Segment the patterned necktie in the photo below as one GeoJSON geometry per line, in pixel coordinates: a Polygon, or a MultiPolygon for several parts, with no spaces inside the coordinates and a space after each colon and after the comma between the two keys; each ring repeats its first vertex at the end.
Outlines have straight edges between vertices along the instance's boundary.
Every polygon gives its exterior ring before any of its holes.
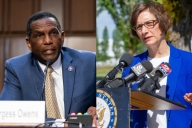
{"type": "Polygon", "coordinates": [[[61,119],[61,115],[60,114],[58,105],[56,96],[55,91],[54,81],[51,72],[52,74],[53,69],[50,65],[47,70],[47,74],[45,84],[45,92],[46,106],[47,114],[47,118],[50,118],[61,119]]]}

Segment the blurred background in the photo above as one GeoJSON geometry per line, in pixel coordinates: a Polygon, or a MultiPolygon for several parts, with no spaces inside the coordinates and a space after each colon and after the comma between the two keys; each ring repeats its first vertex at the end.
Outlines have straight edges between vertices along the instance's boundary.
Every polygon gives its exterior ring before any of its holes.
{"type": "Polygon", "coordinates": [[[26,24],[29,17],[36,12],[41,11],[48,11],[52,13],[57,17],[60,22],[62,28],[65,32],[65,40],[64,45],[73,48],[82,50],[86,50],[96,52],[96,0],[0,0],[0,93],[3,87],[4,75],[4,61],[12,57],[17,56],[29,52],[29,51],[25,42],[26,33],[25,35],[26,24]]]}
{"type": "MultiPolygon", "coordinates": [[[[97,32],[96,37],[97,49],[97,80],[102,78],[119,63],[119,59],[120,59],[123,53],[127,52],[134,55],[144,52],[146,49],[144,45],[141,42],[131,35],[131,30],[129,22],[131,13],[133,9],[136,4],[144,2],[149,0],[96,0],[97,6],[96,5],[97,13],[97,18],[96,22],[97,32]]],[[[166,36],[167,40],[171,42],[175,46],[180,49],[186,50],[191,52],[192,46],[192,0],[153,0],[162,4],[171,17],[172,21],[172,25],[166,36]]],[[[122,76],[120,72],[117,76],[118,77],[122,76]]]]}

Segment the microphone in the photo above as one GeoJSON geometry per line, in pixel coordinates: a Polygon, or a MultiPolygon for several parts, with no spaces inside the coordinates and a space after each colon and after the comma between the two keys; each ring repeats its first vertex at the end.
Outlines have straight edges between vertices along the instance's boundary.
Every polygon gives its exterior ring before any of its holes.
{"type": "Polygon", "coordinates": [[[161,87],[159,83],[160,81],[168,75],[169,75],[172,70],[171,69],[169,63],[164,62],[163,61],[160,65],[155,68],[152,72],[148,74],[148,78],[147,78],[142,82],[140,83],[138,87],[142,90],[144,90],[150,92],[155,93],[155,89],[156,91],[158,88],[158,91],[161,87]]]}
{"type": "Polygon", "coordinates": [[[150,73],[152,71],[153,67],[150,61],[146,60],[145,60],[140,63],[138,63],[132,67],[131,68],[131,72],[128,76],[124,77],[125,81],[127,82],[132,81],[130,82],[134,81],[137,81],[141,79],[141,78],[145,76],[146,73],[150,73]]]}
{"type": "Polygon", "coordinates": [[[96,88],[103,88],[106,83],[108,83],[109,80],[113,80],[118,72],[123,68],[127,67],[128,66],[132,63],[133,57],[133,56],[128,53],[124,53],[121,58],[120,57],[119,63],[116,67],[112,68],[114,69],[112,70],[101,80],[96,83],[96,88]]]}
{"type": "Polygon", "coordinates": [[[155,82],[158,78],[158,80],[159,82],[167,76],[168,76],[171,71],[172,71],[170,67],[169,63],[165,62],[163,62],[155,68],[152,72],[148,74],[150,77],[154,77],[155,82]]]}
{"type": "Polygon", "coordinates": [[[123,78],[118,78],[114,80],[106,85],[104,86],[107,88],[112,88],[123,87],[125,84],[130,83],[135,80],[136,81],[140,80],[143,76],[144,77],[145,74],[148,73],[152,71],[153,67],[150,61],[146,60],[145,60],[140,63],[138,63],[132,67],[131,68],[131,73],[127,76],[123,78]]]}
{"type": "Polygon", "coordinates": [[[48,66],[49,66],[51,62],[50,61],[46,61],[46,67],[44,71],[45,73],[43,82],[42,91],[41,95],[40,100],[43,100],[43,97],[45,93],[45,83],[47,74],[48,66]]]}
{"type": "Polygon", "coordinates": [[[141,91],[142,90],[154,93],[157,88],[160,88],[160,86],[158,82],[156,84],[155,82],[152,78],[148,77],[150,78],[147,78],[140,83],[139,83],[138,87],[141,91]]]}

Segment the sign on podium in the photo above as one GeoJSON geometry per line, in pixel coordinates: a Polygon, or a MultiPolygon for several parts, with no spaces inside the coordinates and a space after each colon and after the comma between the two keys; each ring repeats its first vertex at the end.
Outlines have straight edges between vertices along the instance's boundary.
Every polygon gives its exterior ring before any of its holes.
{"type": "Polygon", "coordinates": [[[0,101],[0,124],[1,126],[5,125],[18,124],[40,124],[45,122],[45,101],[0,101]]]}

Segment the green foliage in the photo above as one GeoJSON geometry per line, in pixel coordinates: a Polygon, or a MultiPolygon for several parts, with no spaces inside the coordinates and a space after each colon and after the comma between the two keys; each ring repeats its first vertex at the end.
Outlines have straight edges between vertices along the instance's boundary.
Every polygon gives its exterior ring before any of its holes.
{"type": "Polygon", "coordinates": [[[172,31],[179,32],[179,34],[183,37],[185,41],[183,45],[188,46],[190,50],[190,45],[192,33],[192,1],[190,0],[162,0],[163,6],[164,6],[166,10],[169,14],[172,20],[173,25],[172,27],[172,31]]]}
{"type": "Polygon", "coordinates": [[[163,4],[165,8],[169,13],[169,15],[171,15],[172,20],[173,18],[173,22],[174,24],[179,23],[177,22],[183,19],[190,18],[187,16],[191,16],[192,14],[191,15],[190,10],[192,10],[192,1],[188,0],[162,0],[163,2],[163,4]]]}
{"type": "Polygon", "coordinates": [[[108,12],[111,16],[115,23],[117,28],[121,33],[121,39],[124,43],[124,47],[126,51],[127,51],[131,54],[134,54],[138,52],[143,51],[143,48],[140,47],[140,43],[139,40],[135,39],[136,38],[132,36],[131,31],[130,25],[129,22],[130,19],[129,19],[134,6],[138,3],[137,1],[129,0],[97,0],[97,15],[103,11],[103,10],[107,10],[108,12]]]}
{"type": "Polygon", "coordinates": [[[176,23],[178,21],[180,13],[179,15],[179,13],[183,11],[181,11],[181,7],[179,7],[179,5],[177,1],[174,1],[170,2],[170,0],[162,0],[162,5],[163,5],[165,9],[168,13],[172,20],[172,23],[176,23]]]}
{"type": "MultiPolygon", "coordinates": [[[[152,0],[161,4],[162,4],[162,0],[152,0]]],[[[150,0],[144,0],[144,2],[148,1],[152,1],[150,0]]]]}

